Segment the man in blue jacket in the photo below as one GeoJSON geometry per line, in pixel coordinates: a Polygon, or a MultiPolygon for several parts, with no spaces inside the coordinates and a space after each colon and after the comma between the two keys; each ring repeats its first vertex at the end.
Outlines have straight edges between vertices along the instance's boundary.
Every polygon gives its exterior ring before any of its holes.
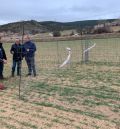
{"type": "Polygon", "coordinates": [[[35,58],[36,46],[31,40],[29,36],[28,35],[24,37],[24,42],[25,40],[24,46],[26,54],[25,52],[25,58],[28,68],[28,72],[27,76],[31,76],[33,74],[35,78],[36,74],[35,62],[35,58]]]}
{"type": "Polygon", "coordinates": [[[12,69],[12,73],[11,74],[13,78],[14,76],[14,75],[16,67],[17,65],[17,75],[18,77],[21,73],[21,62],[24,56],[25,50],[23,46],[20,42],[20,39],[18,38],[17,37],[15,42],[11,47],[10,52],[13,56],[13,62],[12,69]]]}
{"type": "Polygon", "coordinates": [[[6,54],[1,42],[1,36],[0,39],[0,80],[3,79],[4,79],[3,74],[4,64],[7,63],[7,59],[6,54]]]}

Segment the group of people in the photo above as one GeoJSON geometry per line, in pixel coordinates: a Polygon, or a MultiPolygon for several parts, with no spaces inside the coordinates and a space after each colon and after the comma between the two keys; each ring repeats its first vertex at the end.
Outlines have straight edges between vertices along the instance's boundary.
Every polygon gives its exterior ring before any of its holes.
{"type": "MultiPolygon", "coordinates": [[[[18,38],[16,38],[16,40],[14,44],[12,44],[10,51],[11,55],[12,53],[13,59],[12,68],[11,72],[11,76],[14,77],[15,75],[15,71],[17,66],[17,75],[20,76],[21,74],[21,64],[24,57],[26,62],[26,63],[28,67],[28,72],[27,76],[31,76],[33,73],[34,78],[36,75],[35,59],[36,46],[35,43],[33,43],[28,35],[27,35],[25,36],[24,37],[24,42],[25,43],[21,44],[21,40],[18,38]]],[[[5,51],[1,42],[1,36],[0,39],[0,79],[4,79],[3,73],[4,65],[5,64],[7,63],[7,59],[5,51]]]]}

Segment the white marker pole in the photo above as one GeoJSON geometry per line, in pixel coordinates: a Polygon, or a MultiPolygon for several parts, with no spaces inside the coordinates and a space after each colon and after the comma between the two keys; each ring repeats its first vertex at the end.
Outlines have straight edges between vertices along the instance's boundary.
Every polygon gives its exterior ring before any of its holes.
{"type": "Polygon", "coordinates": [[[96,46],[96,44],[94,44],[94,45],[90,47],[83,51],[85,52],[82,53],[85,53],[90,50],[96,46]]]}
{"type": "Polygon", "coordinates": [[[60,65],[60,68],[64,67],[64,66],[70,62],[71,56],[71,48],[66,48],[68,51],[68,56],[64,62],[60,65]]]}

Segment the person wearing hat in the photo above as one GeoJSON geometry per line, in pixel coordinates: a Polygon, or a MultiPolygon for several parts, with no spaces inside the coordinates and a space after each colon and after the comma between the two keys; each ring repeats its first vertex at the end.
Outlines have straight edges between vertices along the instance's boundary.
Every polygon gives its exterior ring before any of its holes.
{"type": "Polygon", "coordinates": [[[8,63],[7,62],[7,59],[6,54],[1,41],[1,36],[0,38],[0,80],[3,79],[4,79],[3,74],[4,64],[8,63]]]}

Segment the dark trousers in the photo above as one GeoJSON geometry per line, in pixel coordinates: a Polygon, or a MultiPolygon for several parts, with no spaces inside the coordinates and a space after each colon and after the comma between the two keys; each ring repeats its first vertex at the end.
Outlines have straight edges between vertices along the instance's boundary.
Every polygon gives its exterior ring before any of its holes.
{"type": "Polygon", "coordinates": [[[35,57],[34,56],[32,57],[25,57],[26,62],[28,67],[28,74],[32,74],[32,72],[35,76],[36,74],[35,61],[35,57]]]}
{"type": "Polygon", "coordinates": [[[0,63],[0,76],[3,77],[3,72],[4,64],[2,63],[0,63]]]}
{"type": "Polygon", "coordinates": [[[13,76],[16,68],[17,65],[17,75],[20,75],[21,73],[21,61],[19,61],[13,60],[12,71],[13,76]]]}

